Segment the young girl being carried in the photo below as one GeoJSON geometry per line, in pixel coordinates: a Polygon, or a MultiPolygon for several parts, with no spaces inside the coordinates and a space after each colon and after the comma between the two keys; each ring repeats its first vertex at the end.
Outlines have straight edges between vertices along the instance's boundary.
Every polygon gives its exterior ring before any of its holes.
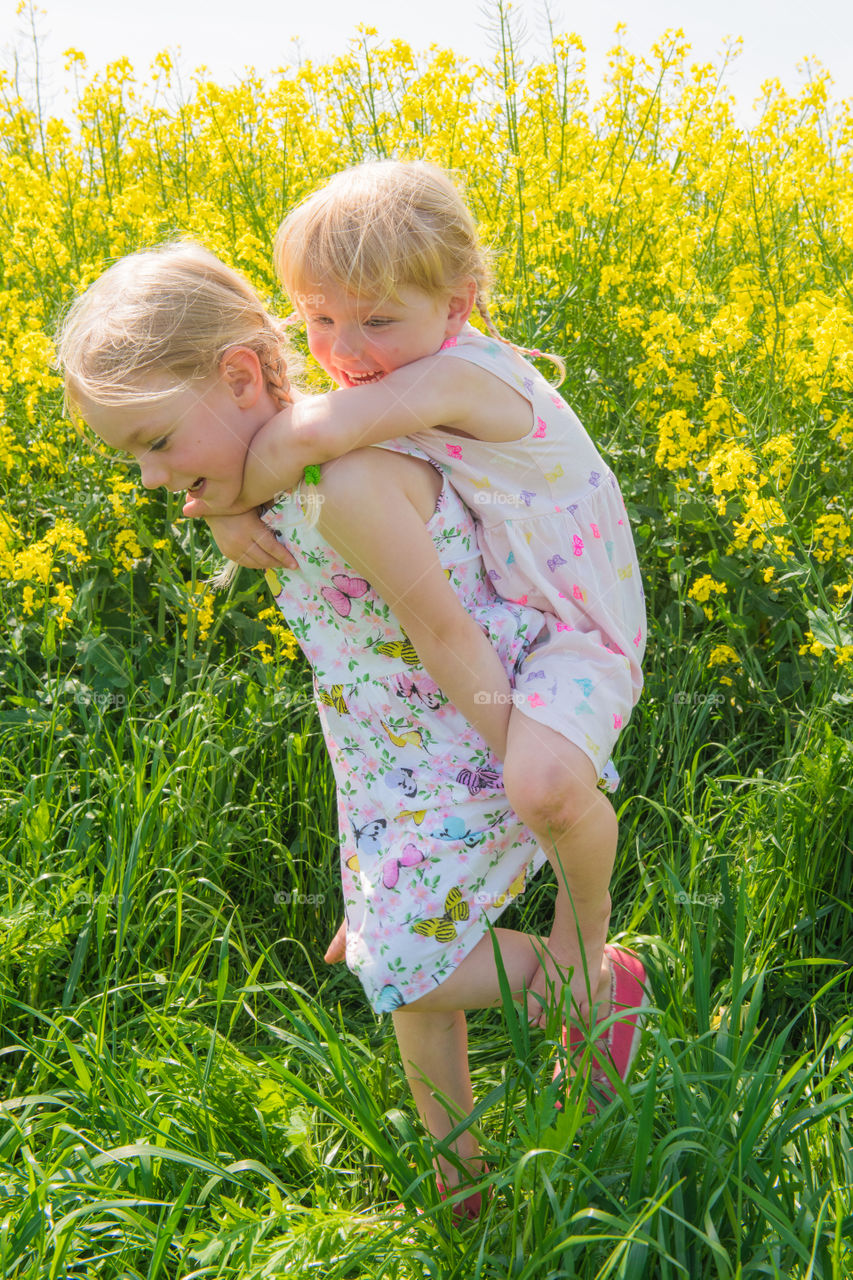
{"type": "MultiPolygon", "coordinates": [[[[478,550],[472,519],[448,482],[411,444],[403,444],[371,452],[364,507],[335,500],[322,505],[316,527],[303,515],[299,492],[284,497],[264,515],[268,526],[294,550],[301,572],[274,576],[276,598],[314,670],[316,700],[337,781],[349,967],[359,976],[374,1011],[392,1013],[405,1068],[424,1124],[440,1144],[474,1105],[468,1068],[465,1011],[501,1003],[495,941],[511,992],[520,998],[532,984],[546,940],[494,926],[545,856],[505,800],[499,758],[506,748],[505,711],[512,677],[542,630],[543,618],[536,610],[497,598],[478,550]],[[475,669],[491,699],[474,705],[480,729],[472,726],[421,666],[408,638],[412,633],[453,684],[475,669]],[[342,557],[330,545],[329,534],[356,547],[356,562],[342,557]],[[406,564],[387,552],[391,532],[409,549],[406,564]],[[418,622],[426,611],[439,638],[432,643],[418,622]],[[393,614],[376,589],[379,582],[395,603],[393,614]],[[446,645],[452,656],[435,660],[446,645]]],[[[217,504],[233,505],[251,441],[265,422],[297,395],[288,387],[282,331],[244,280],[196,245],[176,245],[122,259],[91,286],[70,310],[58,343],[69,399],[105,443],[135,456],[145,484],[177,491],[203,488],[217,504]]],[[[627,1062],[643,995],[627,953],[613,951],[624,1018],[613,1020],[612,1056],[627,1062]]],[[[436,1155],[441,1176],[451,1187],[478,1172],[478,1144],[469,1130],[436,1155]]],[[[461,1212],[476,1214],[477,1193],[461,1199],[461,1212]]]]}
{"type": "MultiPolygon", "coordinates": [[[[448,175],[423,162],[377,162],[344,172],[288,215],[278,234],[276,253],[280,277],[307,328],[309,349],[340,389],[304,400],[274,418],[251,443],[240,496],[230,509],[216,503],[202,475],[191,489],[185,514],[206,515],[245,511],[298,482],[305,468],[324,463],[322,486],[332,484],[342,500],[364,505],[363,487],[371,469],[364,446],[406,436],[448,476],[476,518],[480,547],[494,588],[504,599],[541,610],[547,626],[518,672],[507,718],[504,781],[509,804],[536,835],[554,867],[558,883],[554,925],[527,1003],[531,1019],[544,1023],[543,1001],[569,974],[573,1004],[585,1025],[608,1017],[616,974],[605,946],[610,914],[609,887],[617,844],[617,817],[598,784],[613,790],[619,780],[608,757],[640,694],[646,631],[643,591],[628,520],[616,479],[571,409],[516,347],[499,336],[487,312],[487,262],[470,215],[448,175]],[[467,322],[475,304],[488,333],[481,334],[467,322]]],[[[433,677],[476,724],[475,704],[491,696],[476,665],[456,672],[454,685],[426,649],[432,622],[426,613],[413,622],[409,637],[433,677]]],[[[242,561],[241,539],[254,517],[237,516],[213,530],[223,551],[242,561]]],[[[386,554],[405,562],[409,548],[389,527],[386,554]]],[[[352,560],[356,548],[338,546],[352,560]]]]}

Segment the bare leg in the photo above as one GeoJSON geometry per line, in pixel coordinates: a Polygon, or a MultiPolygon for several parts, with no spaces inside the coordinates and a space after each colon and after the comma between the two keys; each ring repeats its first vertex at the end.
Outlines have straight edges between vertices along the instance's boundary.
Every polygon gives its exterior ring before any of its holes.
{"type": "MultiPolygon", "coordinates": [[[[427,1131],[440,1142],[474,1107],[468,1061],[465,1008],[492,1007],[502,1002],[492,936],[485,936],[443,984],[420,999],[395,1011],[392,1017],[403,1063],[418,1112],[427,1131]]],[[[520,1000],[539,970],[539,954],[544,940],[511,930],[496,929],[501,959],[512,994],[520,1000]]],[[[468,1130],[452,1144],[459,1161],[475,1176],[478,1172],[479,1145],[468,1130]]],[[[460,1182],[459,1169],[439,1155],[437,1162],[444,1184],[451,1188],[460,1182]]]]}
{"type": "MultiPolygon", "coordinates": [[[[551,802],[567,774],[575,785],[562,790],[576,807],[572,821],[566,821],[566,807],[558,814],[547,808],[545,831],[553,824],[554,840],[542,835],[542,844],[556,869],[558,886],[554,925],[548,939],[498,927],[494,932],[511,994],[517,1001],[534,991],[546,1001],[549,978],[561,992],[564,973],[573,968],[572,995],[585,1013],[591,1004],[580,957],[580,945],[572,903],[576,911],[589,971],[592,1003],[604,1005],[609,998],[609,966],[603,953],[609,918],[609,882],[615,853],[616,821],[612,808],[597,789],[594,768],[586,756],[560,736],[532,725],[533,729],[555,740],[530,744],[525,738],[526,720],[511,742],[519,764],[513,778],[531,801],[544,799],[539,783],[545,778],[544,798],[551,802]],[[557,766],[550,764],[552,746],[563,753],[557,766]],[[567,859],[568,870],[558,858],[561,851],[567,859]]],[[[467,1055],[467,1028],[463,1010],[498,1006],[502,1001],[493,937],[487,933],[445,981],[418,1000],[394,1012],[393,1019],[402,1060],[423,1125],[437,1141],[444,1138],[474,1106],[467,1055]]],[[[454,1142],[455,1155],[476,1177],[480,1147],[468,1131],[454,1142]]],[[[444,1183],[451,1188],[460,1182],[460,1172],[441,1156],[437,1159],[444,1183]]],[[[346,935],[342,924],[326,955],[330,962],[339,954],[346,935]]],[[[532,1021],[545,1023],[542,1001],[531,1003],[532,1021]]],[[[529,804],[529,815],[520,814],[533,829],[534,803],[529,804]]]]}
{"type": "Polygon", "coordinates": [[[538,975],[533,979],[528,1007],[531,1021],[544,1026],[545,1014],[542,1004],[552,983],[559,994],[569,970],[572,999],[581,1017],[587,1020],[596,1005],[599,1018],[609,1012],[610,970],[604,951],[610,915],[609,887],[617,844],[617,818],[608,800],[597,788],[596,769],[587,755],[560,735],[514,710],[510,719],[504,777],[507,797],[518,815],[533,830],[555,871],[557,882],[554,923],[538,975]]]}
{"type": "MultiPolygon", "coordinates": [[[[408,1011],[446,1011],[496,1007],[502,1003],[499,977],[492,936],[486,934],[445,981],[434,989],[405,1007],[408,1011]]],[[[521,1001],[539,972],[541,955],[546,943],[542,938],[512,930],[498,928],[494,930],[503,966],[513,998],[521,1001]]]]}
{"type": "MultiPolygon", "coordinates": [[[[422,1123],[435,1140],[441,1141],[474,1107],[467,1052],[467,1025],[464,1011],[419,1012],[399,1009],[392,1016],[402,1061],[422,1123]]],[[[469,1129],[451,1144],[459,1163],[475,1175],[479,1144],[469,1129]]],[[[457,1186],[461,1174],[454,1164],[439,1154],[435,1160],[444,1184],[449,1187],[457,1186]]]]}

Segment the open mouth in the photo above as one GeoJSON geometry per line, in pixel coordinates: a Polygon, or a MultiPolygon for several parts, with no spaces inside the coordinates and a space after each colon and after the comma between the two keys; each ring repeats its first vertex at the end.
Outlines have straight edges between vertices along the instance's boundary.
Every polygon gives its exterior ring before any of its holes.
{"type": "Polygon", "coordinates": [[[357,386],[369,384],[380,380],[386,375],[381,371],[359,374],[343,373],[348,386],[357,386]]]}
{"type": "Polygon", "coordinates": [[[205,487],[206,481],[204,477],[199,477],[186,491],[194,496],[198,496],[205,487]]]}

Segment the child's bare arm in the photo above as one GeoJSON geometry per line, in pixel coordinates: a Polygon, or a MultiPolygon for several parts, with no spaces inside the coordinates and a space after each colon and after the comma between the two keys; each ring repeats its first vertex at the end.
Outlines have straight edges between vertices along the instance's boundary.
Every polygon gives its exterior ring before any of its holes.
{"type": "MultiPolygon", "coordinates": [[[[274,416],[254,437],[247,454],[242,490],[237,503],[243,510],[271,499],[275,493],[292,488],[302,477],[305,467],[329,461],[367,445],[415,434],[439,425],[461,433],[495,441],[522,437],[530,427],[530,406],[516,391],[494,376],[463,360],[433,355],[399,368],[375,383],[306,397],[274,416]]],[[[202,500],[189,499],[183,513],[194,516],[213,514],[202,500]]]]}
{"type": "Polygon", "coordinates": [[[325,469],[319,488],[324,497],[318,528],[353,568],[363,575],[391,608],[429,674],[499,757],[503,759],[511,704],[509,680],[497,654],[483,631],[466,611],[444,573],[425,522],[433,508],[424,506],[424,491],[412,460],[384,450],[362,450],[325,469]]]}
{"type": "Polygon", "coordinates": [[[297,569],[296,561],[287,549],[275,536],[273,532],[260,518],[257,512],[253,511],[231,516],[212,516],[207,518],[207,523],[220,552],[230,560],[245,567],[260,570],[279,567],[297,569]]]}

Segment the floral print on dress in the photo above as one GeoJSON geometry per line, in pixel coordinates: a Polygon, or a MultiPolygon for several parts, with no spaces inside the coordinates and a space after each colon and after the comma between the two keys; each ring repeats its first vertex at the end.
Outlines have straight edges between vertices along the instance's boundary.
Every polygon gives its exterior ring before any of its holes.
{"type": "MultiPolygon", "coordinates": [[[[412,646],[383,601],[304,520],[297,492],[283,496],[263,518],[296,556],[298,571],[279,570],[266,575],[277,602],[313,668],[315,699],[336,779],[342,884],[347,921],[347,965],[356,973],[375,1012],[383,1014],[417,998],[447,979],[546,860],[532,834],[505,804],[501,762],[420,665],[412,646]]],[[[445,481],[428,527],[441,563],[462,603],[484,630],[512,681],[544,625],[538,611],[498,599],[485,571],[470,513],[445,481]]],[[[382,446],[415,454],[408,440],[382,446]]]]}

